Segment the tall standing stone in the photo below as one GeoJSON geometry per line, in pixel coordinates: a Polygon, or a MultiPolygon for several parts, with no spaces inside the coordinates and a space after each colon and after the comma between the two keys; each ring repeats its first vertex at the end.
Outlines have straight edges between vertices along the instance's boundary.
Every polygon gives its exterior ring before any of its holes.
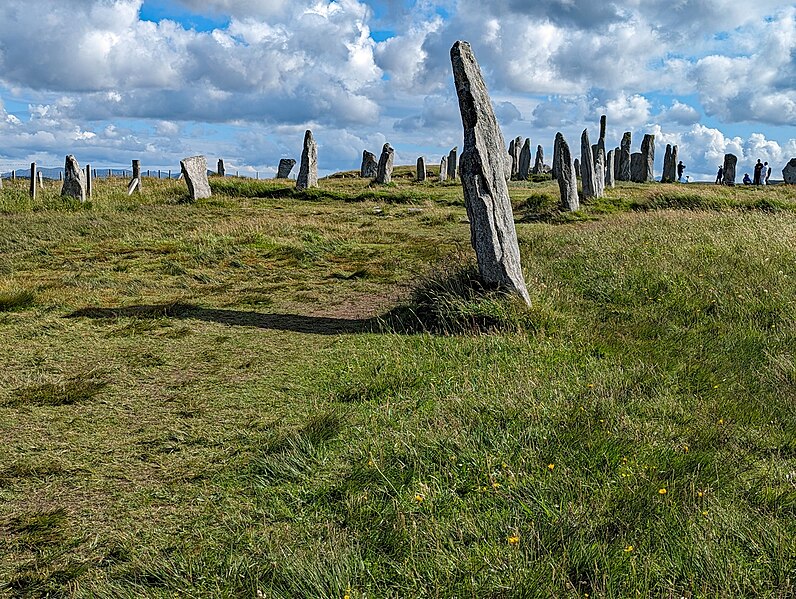
{"type": "Polygon", "coordinates": [[[557,165],[558,173],[557,177],[561,198],[560,207],[562,211],[575,211],[579,210],[579,202],[577,180],[570,150],[568,145],[560,131],[556,136],[556,140],[554,146],[556,154],[553,158],[553,162],[557,165]]]}
{"type": "Polygon", "coordinates": [[[200,155],[183,159],[180,163],[181,169],[181,173],[186,183],[190,197],[194,201],[198,199],[208,198],[212,196],[207,174],[207,161],[205,157],[200,155]]]}
{"type": "Polygon", "coordinates": [[[560,156],[560,152],[557,146],[563,138],[563,134],[559,139],[559,135],[556,135],[554,142],[552,162],[552,166],[551,170],[553,179],[557,180],[559,176],[559,166],[558,161],[560,156]]]}
{"type": "Polygon", "coordinates": [[[283,158],[279,162],[278,169],[276,177],[278,179],[285,179],[289,178],[289,176],[296,163],[295,159],[283,158]]]}
{"type": "Polygon", "coordinates": [[[594,169],[594,163],[592,147],[589,141],[588,130],[584,129],[581,139],[581,152],[580,167],[582,190],[584,199],[588,199],[596,197],[596,193],[594,169]]]}
{"type": "Polygon", "coordinates": [[[651,134],[646,134],[642,142],[641,146],[643,177],[643,182],[654,182],[654,164],[655,142],[655,136],[651,134]]]}
{"type": "Polygon", "coordinates": [[[527,138],[524,143],[519,155],[518,180],[527,180],[531,171],[531,139],[527,138]]]}
{"type": "Polygon", "coordinates": [[[375,182],[382,184],[387,184],[391,182],[391,177],[393,169],[394,157],[394,150],[389,143],[385,143],[379,160],[375,182]]]}
{"type": "Polygon", "coordinates": [[[624,132],[620,148],[617,180],[622,181],[631,181],[631,162],[632,158],[631,149],[631,145],[632,139],[631,132],[624,132]]]}
{"type": "Polygon", "coordinates": [[[515,145],[516,143],[514,139],[509,141],[508,152],[511,161],[510,178],[515,179],[518,173],[519,169],[518,162],[516,158],[515,145]]]}
{"type": "Polygon", "coordinates": [[[578,158],[575,158],[573,162],[574,170],[575,168],[576,178],[580,178],[581,174],[581,170],[580,161],[578,158]]]}
{"type": "Polygon", "coordinates": [[[672,159],[672,148],[671,144],[667,144],[664,157],[663,163],[663,167],[661,179],[661,183],[674,183],[674,173],[675,169],[673,168],[672,159]]]}
{"type": "Polygon", "coordinates": [[[224,161],[223,159],[219,159],[217,163],[217,175],[221,177],[225,177],[225,168],[224,161]]]}
{"type": "Polygon", "coordinates": [[[375,178],[378,166],[378,162],[374,154],[364,149],[360,172],[360,176],[363,178],[375,178]]]}
{"type": "Polygon", "coordinates": [[[786,184],[796,184],[796,158],[792,158],[785,166],[782,171],[783,179],[786,184]]]}
{"type": "Polygon", "coordinates": [[[619,164],[620,148],[616,147],[613,152],[614,152],[614,158],[613,165],[614,163],[613,177],[614,181],[619,181],[619,164]]]}
{"type": "Polygon", "coordinates": [[[419,182],[424,182],[426,179],[426,173],[425,160],[423,156],[418,157],[416,167],[416,180],[419,182]]]}
{"type": "Polygon", "coordinates": [[[601,148],[599,144],[592,145],[592,152],[594,164],[594,189],[595,197],[604,197],[605,181],[605,170],[606,158],[604,148],[601,148]]]}
{"type": "Polygon", "coordinates": [[[32,162],[30,169],[30,183],[29,194],[31,199],[35,200],[37,196],[37,166],[35,162],[32,162]]]}
{"type": "Polygon", "coordinates": [[[615,188],[615,149],[608,152],[606,157],[605,180],[605,188],[615,188]]]}
{"type": "Polygon", "coordinates": [[[677,173],[677,168],[679,156],[678,155],[679,151],[678,149],[678,145],[672,145],[672,152],[671,165],[672,177],[673,181],[676,181],[677,173]]]}
{"type": "Polygon", "coordinates": [[[306,130],[302,149],[300,168],[297,179],[296,188],[300,190],[318,187],[317,166],[317,145],[312,134],[311,130],[306,130]]]}
{"type": "Polygon", "coordinates": [[[85,168],[86,193],[86,198],[91,198],[93,195],[93,178],[91,166],[87,164],[85,168]]]}
{"type": "Polygon", "coordinates": [[[537,148],[533,170],[532,169],[533,174],[539,175],[544,174],[544,153],[542,145],[538,145],[537,148]]]}
{"type": "Polygon", "coordinates": [[[65,160],[64,177],[61,193],[61,197],[69,197],[80,200],[82,202],[86,202],[86,183],[83,172],[80,167],[76,159],[73,155],[67,155],[65,160]]]}
{"type": "Polygon", "coordinates": [[[457,177],[458,165],[458,147],[456,146],[452,148],[448,155],[447,166],[447,178],[450,180],[455,181],[457,177]]]}
{"type": "Polygon", "coordinates": [[[451,60],[464,131],[464,144],[461,160],[461,172],[465,203],[471,227],[471,242],[475,251],[481,279],[488,285],[496,286],[516,295],[529,305],[530,300],[523,276],[512,208],[505,177],[506,171],[505,144],[479,67],[468,42],[456,41],[451,50],[451,60]]]}
{"type": "Polygon", "coordinates": [[[443,182],[447,180],[447,156],[442,156],[440,164],[439,175],[439,182],[443,182]]]}
{"type": "Polygon", "coordinates": [[[724,156],[723,173],[723,179],[722,184],[730,186],[734,186],[735,184],[737,163],[737,158],[734,154],[728,153],[724,156]]]}
{"type": "Polygon", "coordinates": [[[630,181],[639,183],[644,181],[644,171],[642,155],[639,151],[631,154],[631,159],[630,163],[631,167],[630,181]]]}

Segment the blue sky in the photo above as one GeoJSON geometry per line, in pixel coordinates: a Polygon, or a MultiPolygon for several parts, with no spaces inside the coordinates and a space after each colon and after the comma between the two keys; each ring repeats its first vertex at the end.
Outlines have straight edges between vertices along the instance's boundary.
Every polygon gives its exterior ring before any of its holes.
{"type": "Polygon", "coordinates": [[[123,166],[138,157],[147,168],[175,169],[181,157],[202,153],[213,163],[222,156],[231,170],[271,177],[281,157],[299,157],[304,130],[311,127],[318,143],[321,172],[358,168],[363,148],[376,153],[387,140],[395,147],[398,163],[413,164],[420,154],[431,164],[461,142],[462,131],[450,73],[449,48],[456,39],[469,40],[483,69],[506,140],[521,135],[544,147],[548,158],[556,131],[562,131],[572,145],[586,126],[595,137],[600,113],[608,114],[608,143],[616,146],[624,131],[632,131],[636,148],[644,133],[656,133],[659,172],[666,143],[677,143],[688,173],[698,180],[711,178],[725,151],[738,154],[743,173],[760,157],[773,163],[775,174],[796,152],[796,8],[793,3],[759,0],[753,8],[736,0],[617,0],[598,3],[580,0],[182,0],[3,0],[0,12],[0,171],[32,162],[58,167],[68,152],[96,166],[123,166]]]}

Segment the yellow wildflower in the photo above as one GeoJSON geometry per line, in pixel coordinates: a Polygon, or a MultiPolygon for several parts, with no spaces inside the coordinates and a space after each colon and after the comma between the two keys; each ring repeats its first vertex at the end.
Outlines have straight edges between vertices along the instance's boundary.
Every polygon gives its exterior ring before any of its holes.
{"type": "Polygon", "coordinates": [[[662,488],[657,492],[662,495],[663,495],[667,494],[667,490],[666,488],[662,488]]]}
{"type": "Polygon", "coordinates": [[[508,544],[513,545],[515,545],[519,543],[520,538],[517,534],[517,536],[509,536],[507,539],[508,544]]]}
{"type": "Polygon", "coordinates": [[[548,464],[547,468],[552,471],[555,468],[555,464],[551,463],[549,464],[548,464]]]}
{"type": "Polygon", "coordinates": [[[425,498],[423,494],[419,494],[419,493],[414,496],[415,501],[419,503],[424,501],[425,498]]]}
{"type": "Polygon", "coordinates": [[[635,548],[631,545],[629,545],[625,547],[624,551],[625,553],[629,553],[633,551],[634,549],[635,548]]]}

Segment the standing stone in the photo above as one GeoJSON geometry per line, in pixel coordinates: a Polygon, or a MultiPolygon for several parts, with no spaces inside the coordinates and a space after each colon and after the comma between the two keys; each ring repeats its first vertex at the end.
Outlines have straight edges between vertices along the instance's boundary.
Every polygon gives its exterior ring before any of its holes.
{"type": "Polygon", "coordinates": [[[588,199],[596,197],[594,161],[591,145],[589,141],[588,130],[584,129],[581,139],[581,154],[580,167],[582,187],[582,191],[584,199],[588,199]]]}
{"type": "Polygon", "coordinates": [[[796,158],[792,158],[782,170],[783,179],[786,184],[796,184],[796,158]]]}
{"type": "Polygon", "coordinates": [[[667,144],[664,157],[662,174],[661,179],[661,183],[674,183],[676,163],[672,163],[672,148],[671,144],[667,144]]]}
{"type": "Polygon", "coordinates": [[[731,153],[727,153],[724,158],[723,171],[723,179],[722,184],[730,186],[735,186],[737,161],[737,157],[731,153]]]}
{"type": "Polygon", "coordinates": [[[528,179],[531,169],[531,139],[527,138],[524,143],[519,156],[518,179],[523,181],[528,179]]]}
{"type": "Polygon", "coordinates": [[[554,155],[553,160],[554,164],[557,164],[558,172],[558,181],[561,199],[560,208],[563,211],[575,211],[579,210],[579,202],[577,180],[569,146],[560,131],[556,136],[556,140],[554,145],[555,151],[558,155],[554,155]]]}
{"type": "Polygon", "coordinates": [[[378,164],[376,157],[374,154],[364,149],[360,172],[360,177],[365,178],[375,178],[377,172],[378,164]]]}
{"type": "Polygon", "coordinates": [[[278,179],[287,179],[296,163],[295,159],[284,158],[280,160],[278,167],[278,171],[276,177],[278,179]]]}
{"type": "Polygon", "coordinates": [[[631,150],[631,143],[632,139],[631,132],[624,132],[620,149],[617,181],[631,181],[632,179],[631,175],[632,167],[631,163],[632,159],[631,150]]]}
{"type": "Polygon", "coordinates": [[[637,182],[643,182],[644,178],[644,171],[642,163],[642,155],[639,151],[635,153],[631,154],[631,159],[630,163],[631,167],[630,181],[637,182]]]}
{"type": "Polygon", "coordinates": [[[391,182],[391,177],[393,169],[394,155],[394,149],[387,143],[385,143],[380,157],[377,169],[377,174],[375,179],[376,183],[387,184],[391,182]]]}
{"type": "Polygon", "coordinates": [[[552,166],[551,173],[552,171],[552,178],[557,181],[559,174],[559,168],[558,161],[560,156],[560,152],[557,146],[563,138],[563,134],[560,138],[557,134],[554,141],[553,153],[552,166]]]}
{"type": "Polygon", "coordinates": [[[598,140],[598,146],[605,150],[605,141],[607,122],[607,115],[601,115],[600,122],[600,132],[598,140]]]}
{"type": "Polygon", "coordinates": [[[605,188],[615,188],[615,149],[608,152],[606,157],[605,180],[605,188]]]}
{"type": "Polygon", "coordinates": [[[443,182],[447,180],[447,156],[442,156],[440,164],[439,175],[439,182],[443,182]]]}
{"type": "Polygon", "coordinates": [[[516,143],[514,139],[509,141],[508,152],[511,162],[510,179],[514,179],[517,175],[519,170],[518,162],[515,157],[515,145],[516,143]]]}
{"type": "Polygon", "coordinates": [[[605,181],[605,170],[606,158],[604,148],[601,148],[599,144],[595,144],[592,148],[594,164],[594,187],[595,197],[604,197],[605,181]]]}
{"type": "Polygon", "coordinates": [[[613,165],[614,163],[613,177],[614,181],[619,181],[619,164],[620,148],[616,147],[613,152],[614,152],[614,156],[613,165]]]}
{"type": "Polygon", "coordinates": [[[672,147],[671,170],[672,177],[673,181],[677,181],[677,166],[679,157],[678,145],[674,144],[672,147]]]}
{"type": "Polygon", "coordinates": [[[30,168],[30,183],[29,194],[31,199],[35,200],[37,195],[37,166],[35,162],[32,162],[30,168]]]}
{"type": "Polygon", "coordinates": [[[180,161],[181,173],[187,185],[191,200],[207,198],[212,196],[207,174],[207,162],[205,156],[198,156],[190,157],[180,161]]]}
{"type": "Polygon", "coordinates": [[[225,177],[225,167],[223,159],[219,159],[217,163],[217,175],[221,177],[225,177]]]}
{"type": "Polygon", "coordinates": [[[426,179],[426,173],[425,160],[422,156],[417,159],[416,171],[417,173],[417,182],[424,182],[426,179]]]}
{"type": "Polygon", "coordinates": [[[655,136],[651,134],[646,134],[641,145],[643,182],[654,182],[654,163],[655,141],[655,136]]]}
{"type": "Polygon", "coordinates": [[[533,170],[532,169],[533,174],[539,175],[544,174],[545,170],[544,159],[544,153],[542,145],[538,145],[537,148],[533,170]]]}
{"type": "Polygon", "coordinates": [[[93,195],[93,176],[91,166],[87,164],[85,168],[86,193],[86,197],[90,199],[93,195]]]}
{"type": "Polygon", "coordinates": [[[576,178],[580,178],[581,174],[580,160],[577,158],[575,158],[573,164],[574,170],[575,168],[576,178]]]}
{"type": "Polygon", "coordinates": [[[471,242],[476,254],[480,276],[485,284],[496,286],[516,295],[529,305],[530,300],[523,276],[511,202],[506,181],[505,142],[497,122],[484,80],[469,43],[458,41],[451,48],[451,60],[464,131],[464,145],[461,160],[461,171],[465,203],[471,227],[471,242]]]}
{"type": "Polygon", "coordinates": [[[80,200],[82,202],[86,202],[86,183],[84,175],[76,159],[73,155],[66,155],[63,184],[61,192],[61,197],[69,197],[80,200]]]}
{"type": "Polygon", "coordinates": [[[452,181],[456,180],[457,176],[458,166],[458,148],[457,146],[450,150],[448,155],[447,166],[447,178],[452,181]]]}
{"type": "Polygon", "coordinates": [[[302,190],[310,188],[314,188],[318,186],[317,169],[317,144],[314,139],[311,130],[306,130],[304,140],[299,173],[297,179],[296,188],[302,190]]]}

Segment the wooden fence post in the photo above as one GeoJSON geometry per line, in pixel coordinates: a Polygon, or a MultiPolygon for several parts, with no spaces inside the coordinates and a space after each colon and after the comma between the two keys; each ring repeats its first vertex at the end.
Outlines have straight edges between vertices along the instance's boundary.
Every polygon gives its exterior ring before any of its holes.
{"type": "Polygon", "coordinates": [[[35,161],[30,166],[30,185],[29,192],[31,199],[35,200],[37,193],[37,185],[36,176],[37,170],[35,161]]]}
{"type": "Polygon", "coordinates": [[[86,196],[91,199],[93,192],[93,188],[92,171],[90,165],[87,164],[85,168],[86,184],[86,196]]]}
{"type": "Polygon", "coordinates": [[[132,160],[132,179],[137,181],[137,185],[131,189],[132,191],[128,190],[128,195],[134,191],[141,192],[142,185],[140,165],[140,160],[132,160]]]}

